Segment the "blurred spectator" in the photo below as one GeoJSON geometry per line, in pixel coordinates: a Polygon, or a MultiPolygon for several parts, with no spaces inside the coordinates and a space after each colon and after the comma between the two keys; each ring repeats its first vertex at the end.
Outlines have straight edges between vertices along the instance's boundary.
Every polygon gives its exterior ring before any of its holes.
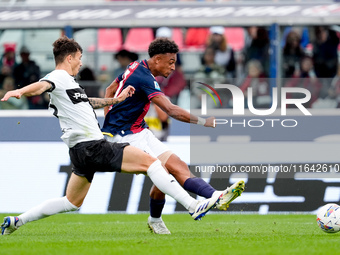
{"type": "Polygon", "coordinates": [[[7,66],[11,69],[11,72],[13,72],[13,70],[16,65],[15,55],[15,51],[16,45],[13,43],[6,43],[3,45],[4,49],[4,53],[1,58],[0,61],[0,67],[7,66]]]}
{"type": "Polygon", "coordinates": [[[300,41],[300,45],[304,50],[310,42],[309,37],[308,27],[292,27],[290,26],[285,28],[282,36],[282,40],[281,44],[283,48],[286,43],[287,35],[292,31],[293,31],[299,35],[300,41]]]}
{"type": "Polygon", "coordinates": [[[37,81],[40,79],[40,69],[38,65],[32,60],[30,60],[30,53],[29,49],[25,46],[24,46],[20,49],[21,63],[14,67],[13,76],[14,77],[17,88],[20,88],[37,81]]]}
{"type": "MultiPolygon", "coordinates": [[[[300,71],[296,70],[293,76],[285,85],[287,87],[299,87],[304,88],[310,91],[311,95],[311,99],[306,103],[303,105],[307,108],[311,108],[312,106],[319,97],[321,89],[322,89],[322,85],[316,76],[314,70],[313,61],[311,57],[305,56],[301,61],[300,71]]],[[[298,98],[302,96],[301,93],[291,93],[290,97],[293,98],[298,98]]]]}
{"type": "Polygon", "coordinates": [[[328,99],[333,100],[334,104],[334,107],[339,108],[340,108],[340,64],[338,67],[337,75],[332,79],[330,88],[329,90],[328,99]]]}
{"type": "Polygon", "coordinates": [[[230,78],[234,78],[235,76],[236,65],[235,60],[234,53],[233,49],[229,46],[227,42],[227,38],[225,36],[225,28],[221,26],[214,26],[210,28],[210,34],[208,38],[208,41],[207,46],[211,47],[215,49],[215,62],[216,64],[221,66],[225,69],[226,77],[230,78]]]}
{"type": "MultiPolygon", "coordinates": [[[[24,96],[23,96],[19,99],[17,99],[13,97],[4,102],[0,102],[0,109],[10,110],[21,109],[28,109],[29,107],[27,98],[24,96]]],[[[2,89],[0,89],[0,98],[2,98],[8,91],[13,90],[15,89],[15,85],[14,80],[12,77],[6,77],[4,80],[2,89]]]]}
{"type": "Polygon", "coordinates": [[[93,71],[90,67],[86,66],[79,72],[79,80],[82,81],[95,81],[96,79],[95,75],[93,71]]]}
{"type": "Polygon", "coordinates": [[[245,48],[244,52],[245,56],[245,61],[246,65],[249,61],[254,59],[259,61],[262,63],[263,69],[265,74],[268,75],[269,71],[269,45],[270,47],[269,40],[268,31],[264,28],[259,26],[256,30],[256,36],[251,41],[249,46],[245,48]]]}
{"type": "Polygon", "coordinates": [[[120,66],[115,69],[114,68],[112,75],[114,76],[111,78],[107,76],[112,76],[105,73],[102,69],[102,74],[100,75],[98,80],[102,83],[99,93],[99,97],[104,97],[105,95],[105,89],[110,85],[107,81],[109,80],[110,82],[116,78],[125,71],[127,67],[130,63],[138,60],[138,54],[133,52],[131,52],[125,49],[123,49],[114,54],[114,59],[118,61],[119,65],[120,66]]]}
{"type": "Polygon", "coordinates": [[[257,37],[257,33],[258,27],[254,26],[250,26],[245,29],[245,46],[244,46],[246,50],[250,46],[253,40],[257,37]]]}
{"type": "Polygon", "coordinates": [[[114,79],[124,72],[126,68],[130,63],[138,60],[138,54],[129,51],[124,49],[122,49],[114,55],[114,58],[118,61],[120,66],[116,69],[115,69],[113,73],[113,77],[114,79]]]}
{"type": "MultiPolygon", "coordinates": [[[[30,51],[26,46],[22,46],[20,50],[21,63],[16,66],[13,71],[13,75],[17,89],[28,85],[40,79],[40,69],[38,65],[32,60],[30,60],[30,51]]],[[[44,109],[48,108],[49,98],[47,93],[37,96],[29,97],[28,100],[30,109],[44,109]]]]}
{"type": "Polygon", "coordinates": [[[85,88],[86,94],[90,97],[98,97],[99,95],[100,84],[96,82],[96,77],[93,70],[90,67],[86,66],[82,68],[78,75],[79,76],[78,81],[81,86],[85,88]]]}
{"type": "MultiPolygon", "coordinates": [[[[213,84],[224,83],[226,79],[225,74],[225,69],[221,66],[216,64],[215,60],[215,56],[216,52],[215,48],[208,46],[205,50],[202,57],[202,65],[198,71],[194,75],[193,85],[191,89],[192,96],[190,101],[191,107],[195,108],[199,107],[202,93],[206,93],[199,89],[199,84],[196,82],[202,82],[213,86],[213,84]]],[[[207,100],[208,108],[214,108],[216,107],[213,101],[207,100]]],[[[222,99],[223,102],[227,102],[228,99],[222,99]]],[[[224,93],[220,95],[224,95],[224,93]]]]}
{"type": "Polygon", "coordinates": [[[220,83],[218,82],[223,82],[225,81],[224,68],[216,64],[215,59],[216,52],[214,48],[210,46],[208,46],[205,50],[202,57],[202,65],[198,71],[194,74],[194,78],[197,79],[201,79],[203,83],[204,82],[209,84],[220,83]]]}
{"type": "Polygon", "coordinates": [[[8,77],[12,77],[13,73],[13,70],[16,64],[15,59],[15,49],[16,45],[13,43],[6,43],[2,46],[4,47],[4,52],[0,59],[0,89],[2,88],[4,80],[8,77]]]}
{"type": "Polygon", "coordinates": [[[286,44],[284,45],[282,62],[283,76],[284,78],[291,77],[294,75],[295,69],[299,69],[299,66],[302,59],[305,56],[304,51],[300,45],[300,37],[298,33],[292,30],[288,33],[286,40],[286,44]]]}
{"type": "MultiPolygon", "coordinates": [[[[160,87],[165,95],[168,96],[173,104],[177,104],[178,97],[181,91],[185,88],[187,83],[186,82],[184,74],[182,70],[180,56],[180,54],[177,54],[177,58],[175,70],[166,78],[160,76],[156,77],[157,82],[159,83],[160,87]]],[[[172,35],[172,31],[170,28],[166,27],[161,27],[156,30],[156,38],[163,37],[165,37],[171,39],[172,35]]]]}
{"type": "Polygon", "coordinates": [[[243,79],[245,75],[246,71],[246,60],[248,61],[250,60],[245,58],[247,58],[247,51],[251,44],[254,39],[256,38],[257,34],[258,27],[256,26],[249,26],[251,27],[244,28],[244,46],[242,50],[240,52],[236,58],[237,66],[237,78],[236,83],[240,83],[243,79]]]}
{"type": "Polygon", "coordinates": [[[4,81],[6,77],[12,77],[12,72],[10,67],[6,65],[2,65],[4,66],[1,66],[0,73],[0,88],[1,90],[4,81]]]}
{"type": "Polygon", "coordinates": [[[337,52],[339,42],[339,38],[337,36],[335,31],[327,29],[324,27],[319,26],[315,28],[315,40],[313,43],[313,58],[316,76],[324,78],[331,78],[335,76],[337,72],[338,57],[337,52]]]}
{"type": "Polygon", "coordinates": [[[256,108],[270,108],[271,104],[270,88],[268,80],[263,70],[263,66],[261,65],[260,61],[254,59],[247,62],[247,75],[243,82],[240,86],[240,88],[245,95],[246,103],[246,107],[248,102],[247,97],[248,93],[247,92],[248,88],[252,87],[252,92],[253,106],[256,108]]]}

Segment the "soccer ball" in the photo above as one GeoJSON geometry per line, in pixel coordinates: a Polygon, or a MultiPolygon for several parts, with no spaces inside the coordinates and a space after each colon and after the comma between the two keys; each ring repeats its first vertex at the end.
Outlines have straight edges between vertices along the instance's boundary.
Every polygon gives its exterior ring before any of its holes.
{"type": "Polygon", "coordinates": [[[321,229],[322,230],[327,233],[335,233],[339,231],[340,229],[340,206],[336,204],[332,203],[323,206],[318,210],[317,215],[317,223],[318,225],[321,229]]]}

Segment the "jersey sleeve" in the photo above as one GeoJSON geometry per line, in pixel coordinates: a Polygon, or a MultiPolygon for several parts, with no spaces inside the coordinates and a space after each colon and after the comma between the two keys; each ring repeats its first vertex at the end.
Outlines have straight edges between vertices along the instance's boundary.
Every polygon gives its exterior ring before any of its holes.
{"type": "Polygon", "coordinates": [[[40,81],[45,81],[51,84],[53,86],[48,90],[45,92],[51,92],[55,90],[56,88],[54,77],[53,73],[49,73],[39,80],[40,81]]]}
{"type": "Polygon", "coordinates": [[[151,79],[151,76],[150,78],[145,80],[145,81],[141,86],[143,90],[146,94],[149,100],[150,100],[154,97],[158,95],[164,95],[164,93],[162,92],[158,83],[155,79],[151,79]]]}
{"type": "Polygon", "coordinates": [[[124,72],[122,73],[117,77],[116,76],[115,82],[119,83],[119,82],[123,80],[123,78],[124,72]]]}
{"type": "Polygon", "coordinates": [[[59,93],[67,88],[64,86],[68,83],[67,82],[65,79],[65,76],[60,74],[60,72],[58,73],[59,70],[55,70],[45,76],[38,81],[44,81],[49,82],[52,86],[53,87],[46,92],[48,92],[59,93]]]}

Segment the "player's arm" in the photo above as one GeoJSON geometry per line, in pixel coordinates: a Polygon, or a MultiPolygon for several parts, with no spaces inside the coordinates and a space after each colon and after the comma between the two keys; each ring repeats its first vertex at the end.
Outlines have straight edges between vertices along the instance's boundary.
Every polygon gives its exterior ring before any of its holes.
{"type": "MultiPolygon", "coordinates": [[[[119,84],[118,83],[115,79],[106,89],[105,94],[105,98],[113,98],[115,93],[117,89],[119,84]]],[[[105,117],[108,111],[109,111],[109,107],[110,105],[104,107],[104,115],[105,117]]]]}
{"type": "Polygon", "coordinates": [[[154,106],[157,116],[161,122],[166,122],[168,119],[168,114],[164,112],[161,108],[154,104],[152,105],[154,106]]]}
{"type": "Polygon", "coordinates": [[[53,85],[50,83],[46,81],[40,81],[31,84],[20,89],[12,90],[7,92],[1,100],[2,101],[7,101],[9,98],[14,97],[18,99],[19,99],[23,96],[29,96],[27,97],[39,95],[48,90],[52,88],[53,85]]]}
{"type": "Polygon", "coordinates": [[[89,98],[89,100],[91,104],[94,109],[97,109],[105,107],[122,102],[123,101],[128,97],[130,97],[134,94],[135,90],[135,88],[130,85],[124,89],[116,98],[89,98]]]}
{"type": "Polygon", "coordinates": [[[171,103],[171,102],[166,96],[162,95],[157,95],[150,100],[154,103],[170,116],[177,120],[184,122],[203,125],[206,127],[215,127],[214,117],[210,117],[206,119],[199,117],[196,116],[192,114],[178,106],[171,103]]]}

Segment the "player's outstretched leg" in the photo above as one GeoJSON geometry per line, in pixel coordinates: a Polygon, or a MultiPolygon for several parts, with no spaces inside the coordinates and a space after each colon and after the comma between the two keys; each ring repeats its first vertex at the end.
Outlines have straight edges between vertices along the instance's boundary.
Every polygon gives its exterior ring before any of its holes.
{"type": "Polygon", "coordinates": [[[240,180],[229,187],[225,190],[224,190],[221,198],[217,204],[216,207],[220,210],[227,210],[227,209],[232,201],[241,195],[245,188],[245,184],[243,180],[240,180]]]}
{"type": "Polygon", "coordinates": [[[1,235],[9,235],[13,233],[13,232],[19,228],[18,221],[19,223],[19,218],[16,216],[8,216],[4,218],[4,222],[1,225],[1,235]]]}
{"type": "Polygon", "coordinates": [[[148,154],[137,148],[130,146],[126,146],[124,149],[122,165],[122,172],[137,173],[147,173],[152,182],[156,185],[158,189],[164,193],[169,195],[186,208],[194,219],[197,220],[201,218],[211,209],[216,206],[219,201],[220,197],[222,196],[222,192],[215,192],[215,195],[208,199],[202,201],[198,201],[190,196],[176,181],[173,177],[166,172],[159,160],[152,157],[148,154]]]}
{"type": "MultiPolygon", "coordinates": [[[[171,155],[164,164],[168,170],[176,179],[183,187],[186,190],[193,193],[203,197],[210,198],[213,194],[217,192],[221,192],[213,188],[210,184],[206,182],[202,179],[194,176],[190,171],[186,163],[181,160],[177,155],[171,153],[171,155]]],[[[223,191],[223,197],[217,206],[218,210],[226,210],[231,202],[239,196],[244,190],[244,182],[240,181],[223,191]]],[[[161,155],[159,158],[163,157],[161,155]]]]}
{"type": "Polygon", "coordinates": [[[68,212],[78,210],[82,203],[89,189],[91,184],[85,177],[76,176],[73,172],[72,174],[67,187],[66,196],[59,198],[55,198],[47,200],[40,204],[34,207],[22,214],[18,216],[8,216],[4,218],[4,221],[1,226],[1,235],[7,235],[11,234],[21,226],[29,222],[35,221],[40,219],[45,218],[58,213],[68,212]]]}
{"type": "Polygon", "coordinates": [[[189,195],[164,169],[161,164],[159,159],[151,164],[147,171],[148,175],[152,181],[162,192],[171,196],[178,202],[180,203],[187,209],[194,220],[198,220],[205,216],[207,212],[214,208],[219,201],[222,196],[223,196],[223,192],[215,192],[212,197],[201,201],[196,200],[189,195]]]}

